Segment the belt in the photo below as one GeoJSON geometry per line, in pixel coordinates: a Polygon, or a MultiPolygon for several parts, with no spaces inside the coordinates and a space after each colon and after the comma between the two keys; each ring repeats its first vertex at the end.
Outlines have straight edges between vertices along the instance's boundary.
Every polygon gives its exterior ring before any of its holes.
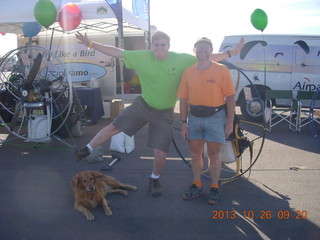
{"type": "Polygon", "coordinates": [[[223,105],[216,107],[212,107],[200,105],[190,105],[190,112],[193,116],[200,117],[207,117],[211,116],[216,113],[223,109],[224,109],[225,105],[223,105]]]}
{"type": "Polygon", "coordinates": [[[207,109],[209,109],[213,111],[213,112],[217,112],[225,108],[225,105],[217,106],[218,107],[213,107],[198,105],[190,105],[191,110],[193,108],[204,109],[202,110],[207,109]]]}

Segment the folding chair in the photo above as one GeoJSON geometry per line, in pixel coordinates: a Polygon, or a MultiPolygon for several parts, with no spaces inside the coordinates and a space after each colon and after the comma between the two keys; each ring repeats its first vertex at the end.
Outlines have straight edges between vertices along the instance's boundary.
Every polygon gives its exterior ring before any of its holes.
{"type": "Polygon", "coordinates": [[[266,90],[265,106],[264,117],[266,124],[267,129],[271,132],[272,127],[284,121],[285,121],[289,124],[289,128],[294,131],[298,131],[297,110],[297,106],[296,102],[293,101],[293,91],[289,90],[266,90]],[[286,107],[275,107],[274,104],[276,100],[280,100],[280,99],[284,100],[285,99],[290,101],[290,106],[286,107]]]}
{"type": "Polygon", "coordinates": [[[320,124],[320,107],[319,109],[320,103],[320,95],[313,91],[298,91],[297,94],[297,110],[298,130],[300,133],[301,129],[301,128],[313,122],[320,124]],[[308,100],[313,101],[313,104],[307,103],[310,107],[303,107],[302,105],[302,101],[304,100],[308,100]]]}

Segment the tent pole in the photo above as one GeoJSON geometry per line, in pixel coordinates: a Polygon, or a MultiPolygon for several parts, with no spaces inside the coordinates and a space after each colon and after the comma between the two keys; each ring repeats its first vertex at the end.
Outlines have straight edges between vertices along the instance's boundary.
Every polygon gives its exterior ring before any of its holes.
{"type": "MultiPolygon", "coordinates": [[[[119,8],[121,12],[117,18],[118,22],[118,47],[122,49],[124,49],[124,44],[123,27],[122,8],[122,0],[119,0],[119,8]]],[[[121,90],[122,109],[124,109],[124,99],[125,101],[124,92],[124,73],[123,75],[124,66],[123,59],[119,59],[119,65],[121,90]]]]}
{"type": "Polygon", "coordinates": [[[150,8],[151,0],[148,0],[148,47],[150,51],[151,47],[151,25],[150,14],[151,16],[150,12],[150,8]]]}

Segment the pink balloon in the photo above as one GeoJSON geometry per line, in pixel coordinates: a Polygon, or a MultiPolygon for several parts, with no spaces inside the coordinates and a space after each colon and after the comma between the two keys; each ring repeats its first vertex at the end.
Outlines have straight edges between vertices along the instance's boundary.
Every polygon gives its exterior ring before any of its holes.
{"type": "Polygon", "coordinates": [[[58,20],[59,24],[63,30],[69,31],[73,30],[77,28],[81,22],[82,18],[82,12],[80,8],[80,7],[75,4],[71,3],[70,3],[68,4],[67,4],[59,11],[58,16],[58,20]]]}

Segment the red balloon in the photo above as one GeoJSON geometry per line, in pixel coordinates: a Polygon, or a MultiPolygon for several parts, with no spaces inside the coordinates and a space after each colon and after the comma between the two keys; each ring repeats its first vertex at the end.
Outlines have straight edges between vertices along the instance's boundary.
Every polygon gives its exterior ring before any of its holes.
{"type": "Polygon", "coordinates": [[[81,22],[82,18],[82,12],[80,8],[80,7],[75,4],[71,3],[67,4],[59,11],[58,17],[58,20],[59,24],[63,30],[69,31],[73,30],[77,28],[81,22]]]}

